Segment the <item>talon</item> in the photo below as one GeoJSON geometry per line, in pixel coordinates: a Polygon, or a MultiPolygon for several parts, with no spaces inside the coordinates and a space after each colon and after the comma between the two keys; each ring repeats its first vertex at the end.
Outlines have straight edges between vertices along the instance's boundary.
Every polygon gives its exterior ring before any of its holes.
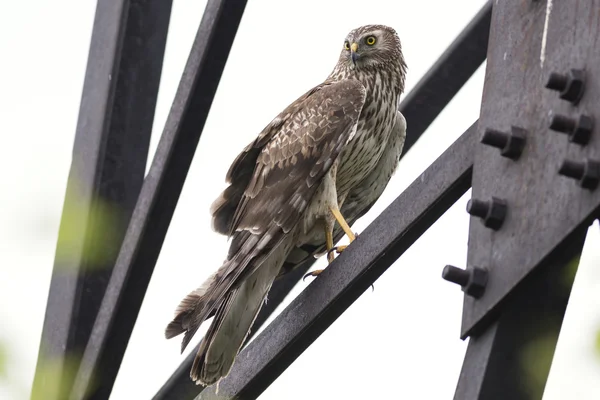
{"type": "Polygon", "coordinates": [[[329,265],[331,263],[332,263],[335,257],[333,253],[335,250],[335,248],[332,248],[327,251],[327,257],[329,265]]]}
{"type": "Polygon", "coordinates": [[[334,248],[338,254],[340,254],[349,246],[347,245],[340,245],[342,246],[337,246],[334,248]]]}
{"type": "Polygon", "coordinates": [[[316,277],[320,275],[323,271],[322,269],[317,269],[319,270],[314,270],[309,272],[304,275],[303,280],[303,281],[307,278],[305,277],[311,276],[316,277]]]}
{"type": "Polygon", "coordinates": [[[330,256],[332,256],[334,251],[335,252],[338,254],[340,254],[349,246],[347,245],[341,245],[339,246],[333,247],[327,251],[327,254],[329,262],[332,262],[333,260],[333,256],[329,261],[330,256]]]}

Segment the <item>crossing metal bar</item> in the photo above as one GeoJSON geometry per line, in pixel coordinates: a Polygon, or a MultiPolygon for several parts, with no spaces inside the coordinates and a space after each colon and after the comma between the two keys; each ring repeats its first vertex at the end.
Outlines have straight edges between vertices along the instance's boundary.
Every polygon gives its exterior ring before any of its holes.
{"type": "MultiPolygon", "coordinates": [[[[406,154],[455,95],[482,64],[486,57],[492,6],[492,2],[488,1],[411,91],[400,104],[399,109],[408,121],[407,136],[402,155],[406,154]]],[[[189,374],[196,351],[192,351],[153,398],[157,400],[170,400],[193,399],[201,389],[190,380],[189,374]]],[[[315,260],[309,260],[275,282],[269,293],[269,302],[263,306],[254,324],[252,331],[256,332],[264,323],[313,264],[315,260]]],[[[248,340],[252,339],[252,332],[248,340]]]]}
{"type": "Polygon", "coordinates": [[[216,385],[210,386],[200,393],[196,400],[232,398],[241,399],[255,399],[386,270],[447,210],[470,188],[474,149],[476,145],[476,122],[390,205],[365,230],[320,276],[316,279],[268,326],[240,353],[229,375],[219,382],[219,394],[215,393],[216,385]]]}
{"type": "Polygon", "coordinates": [[[149,172],[144,182],[104,297],[77,375],[73,398],[105,399],[109,396],[168,228],[188,171],[246,4],[243,0],[209,0],[202,19],[185,69],[149,172]]]}
{"type": "Polygon", "coordinates": [[[115,260],[143,182],[171,10],[171,0],[98,1],[94,22],[72,156],[72,162],[63,210],[53,272],[49,292],[33,389],[34,398],[64,398],[71,388],[73,375],[69,371],[78,366],[79,358],[87,343],[111,274],[115,260]]]}

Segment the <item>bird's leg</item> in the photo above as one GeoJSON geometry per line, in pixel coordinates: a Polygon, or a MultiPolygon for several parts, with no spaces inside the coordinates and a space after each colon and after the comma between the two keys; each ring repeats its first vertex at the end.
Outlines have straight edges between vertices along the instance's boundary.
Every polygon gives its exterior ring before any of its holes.
{"type": "Polygon", "coordinates": [[[343,216],[338,208],[331,207],[330,209],[332,214],[339,224],[342,229],[348,237],[351,244],[355,239],[355,235],[352,231],[350,227],[347,223],[343,216]]]}
{"type": "MultiPolygon", "coordinates": [[[[331,263],[334,259],[334,255],[332,251],[336,249],[333,246],[333,231],[335,220],[331,218],[325,218],[323,226],[324,227],[326,242],[327,255],[328,263],[331,263]]],[[[309,272],[303,276],[303,280],[308,276],[316,277],[323,272],[323,268],[309,272]]]]}
{"type": "Polygon", "coordinates": [[[334,256],[332,252],[331,251],[333,248],[333,227],[332,225],[332,229],[328,229],[327,225],[325,228],[326,243],[327,255],[328,263],[330,263],[334,260],[334,256]]]}
{"type": "MultiPolygon", "coordinates": [[[[356,234],[352,231],[350,227],[340,212],[339,208],[334,207],[330,207],[330,211],[339,224],[342,229],[348,237],[351,244],[356,238],[356,234]]],[[[338,254],[347,248],[347,245],[341,245],[328,249],[328,256],[335,250],[338,254]]]]}

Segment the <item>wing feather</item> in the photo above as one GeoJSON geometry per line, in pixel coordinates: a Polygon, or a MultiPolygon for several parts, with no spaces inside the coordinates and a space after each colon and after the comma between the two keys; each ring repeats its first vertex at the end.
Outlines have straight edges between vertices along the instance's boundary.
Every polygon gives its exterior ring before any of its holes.
{"type": "Polygon", "coordinates": [[[337,156],[347,141],[357,120],[364,103],[365,89],[358,81],[344,81],[342,82],[326,82],[308,91],[277,116],[237,157],[232,164],[227,174],[226,181],[230,184],[213,203],[211,207],[213,229],[218,232],[230,236],[237,230],[254,229],[259,225],[255,223],[260,218],[262,224],[273,220],[273,214],[263,209],[261,213],[246,214],[248,209],[254,210],[257,203],[267,206],[274,206],[285,203],[286,199],[295,198],[299,204],[304,204],[294,192],[300,184],[308,185],[307,196],[314,192],[314,186],[331,166],[333,155],[337,156]],[[252,207],[248,208],[248,202],[252,203],[252,207]],[[304,175],[309,171],[308,178],[304,175]]]}

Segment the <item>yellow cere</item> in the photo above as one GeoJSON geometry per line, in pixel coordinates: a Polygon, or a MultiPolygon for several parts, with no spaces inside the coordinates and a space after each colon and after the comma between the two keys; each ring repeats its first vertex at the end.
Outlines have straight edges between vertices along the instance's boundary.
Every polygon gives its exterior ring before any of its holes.
{"type": "Polygon", "coordinates": [[[352,42],[351,49],[353,52],[357,52],[358,48],[358,44],[357,43],[353,43],[352,42]]]}

